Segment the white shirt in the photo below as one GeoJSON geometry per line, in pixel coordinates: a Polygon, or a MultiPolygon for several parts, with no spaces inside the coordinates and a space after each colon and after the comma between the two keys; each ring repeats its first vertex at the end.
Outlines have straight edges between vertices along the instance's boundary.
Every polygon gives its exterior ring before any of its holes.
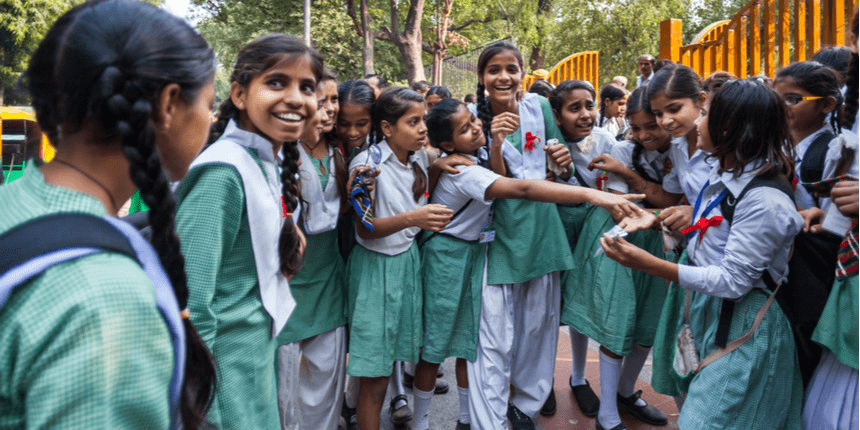
{"type": "MultiPolygon", "coordinates": [[[[836,175],[835,168],[842,156],[842,150],[843,146],[853,150],[853,159],[849,165],[849,169],[845,174],[851,175],[855,177],[860,177],[858,165],[858,136],[846,129],[842,129],[840,135],[829,143],[828,151],[826,155],[823,174],[823,178],[830,178],[836,175]]],[[[826,206],[826,215],[822,221],[822,227],[828,231],[839,236],[843,236],[850,226],[851,219],[841,214],[836,206],[829,199],[822,199],[822,206],[826,206]]]]}
{"type": "Polygon", "coordinates": [[[641,75],[637,77],[637,88],[642,86],[648,84],[655,74],[652,70],[652,72],[648,78],[643,81],[642,79],[642,75],[641,75]]]}
{"type": "MultiPolygon", "coordinates": [[[[664,175],[663,171],[665,159],[668,158],[668,150],[662,153],[658,151],[642,150],[638,163],[652,179],[662,180],[664,182],[668,179],[677,178],[677,173],[674,167],[664,175]]],[[[629,141],[624,141],[616,144],[611,154],[614,159],[624,164],[635,172],[634,163],[632,156],[636,143],[629,141]]],[[[610,172],[607,187],[622,193],[628,193],[630,192],[628,183],[620,176],[610,172]]],[[[676,184],[678,179],[673,179],[676,184]]]]}
{"type": "MultiPolygon", "coordinates": [[[[832,129],[829,125],[825,125],[799,142],[795,147],[795,173],[800,183],[801,165],[803,160],[812,143],[819,135],[828,131],[832,133],[832,129]]],[[[797,204],[803,209],[808,209],[816,205],[813,196],[799,183],[795,190],[795,199],[797,204]]],[[[829,199],[820,199],[819,204],[822,210],[826,211],[829,204],[829,199]]],[[[828,143],[828,146],[835,141],[839,140],[838,136],[828,143]]],[[[827,178],[827,175],[817,179],[816,180],[827,178]]]]}
{"type": "MultiPolygon", "coordinates": [[[[422,206],[427,203],[427,197],[423,194],[416,203],[413,196],[412,187],[415,177],[412,162],[416,162],[426,176],[428,165],[425,151],[416,151],[410,159],[408,164],[401,163],[394,154],[385,140],[377,145],[381,155],[379,164],[373,161],[373,154],[376,150],[372,146],[355,157],[350,164],[350,172],[356,167],[366,165],[381,169],[377,177],[372,194],[374,218],[379,219],[394,216],[422,206]]],[[[392,256],[402,253],[408,250],[412,244],[416,235],[422,230],[418,227],[409,227],[382,238],[372,239],[365,239],[356,234],[357,242],[369,250],[392,256]]]]}
{"type": "Polygon", "coordinates": [[[686,137],[672,138],[672,143],[667,153],[673,165],[672,171],[676,174],[664,179],[663,188],[667,191],[673,193],[683,193],[690,205],[694,203],[701,189],[707,181],[712,168],[720,166],[718,160],[712,157],[708,157],[706,152],[697,148],[692,157],[689,156],[688,145],[686,137]]]}
{"type": "MultiPolygon", "coordinates": [[[[699,231],[689,242],[687,247],[689,259],[695,266],[679,265],[679,284],[685,288],[713,296],[730,299],[740,299],[754,288],[767,288],[761,276],[764,270],[769,270],[774,281],[778,284],[782,282],[787,272],[787,264],[794,237],[802,228],[803,221],[790,198],[781,191],[770,187],[759,187],[749,191],[737,204],[731,225],[725,220],[718,226],[708,228],[701,241],[699,231]]],[[[717,173],[718,167],[714,166],[709,174],[710,185],[704,190],[701,204],[693,219],[697,221],[708,204],[714,201],[723,190],[728,189],[731,196],[737,196],[752,179],[759,169],[749,169],[738,178],[733,178],[731,172],[717,173]]],[[[721,213],[718,203],[707,215],[708,219],[721,213]]]]}
{"type": "Polygon", "coordinates": [[[337,181],[334,176],[335,165],[333,148],[328,147],[328,164],[324,167],[329,178],[325,190],[323,190],[319,174],[306,151],[302,145],[298,145],[301,162],[299,169],[299,174],[301,182],[301,194],[304,205],[302,216],[304,231],[309,234],[318,234],[336,229],[340,206],[340,198],[337,181]]]}
{"type": "Polygon", "coordinates": [[[567,181],[556,180],[566,184],[592,188],[596,188],[596,179],[604,173],[600,169],[589,170],[588,167],[594,158],[602,154],[611,154],[613,149],[619,142],[605,130],[601,128],[596,127],[592,129],[592,134],[577,142],[566,142],[574,165],[576,174],[572,174],[567,181]],[[577,174],[585,183],[581,184],[577,178],[577,174]]]}
{"type": "MultiPolygon", "coordinates": [[[[493,199],[485,199],[486,190],[501,176],[491,171],[478,165],[472,166],[458,166],[459,174],[442,173],[431,198],[431,202],[445,205],[455,213],[465,205],[469,205],[466,209],[450,222],[442,232],[449,235],[468,241],[478,240],[483,226],[487,223],[493,199]]],[[[477,164],[477,157],[466,156],[477,164]]]]}

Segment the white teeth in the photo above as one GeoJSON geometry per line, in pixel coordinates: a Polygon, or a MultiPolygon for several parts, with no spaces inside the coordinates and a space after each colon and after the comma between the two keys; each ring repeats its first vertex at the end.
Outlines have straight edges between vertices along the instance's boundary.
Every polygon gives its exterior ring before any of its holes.
{"type": "Polygon", "coordinates": [[[288,121],[300,121],[301,117],[297,114],[293,113],[287,113],[285,114],[275,114],[276,117],[283,120],[288,121]]]}

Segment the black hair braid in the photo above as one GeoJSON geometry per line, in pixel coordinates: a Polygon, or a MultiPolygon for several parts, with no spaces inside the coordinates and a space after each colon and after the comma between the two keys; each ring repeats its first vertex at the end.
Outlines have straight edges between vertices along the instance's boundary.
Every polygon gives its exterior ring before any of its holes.
{"type": "MultiPolygon", "coordinates": [[[[121,137],[123,154],[129,160],[131,178],[140,191],[141,199],[150,207],[148,219],[153,231],[151,241],[173,287],[180,309],[187,309],[189,294],[183,256],[181,252],[179,239],[175,232],[174,216],[176,205],[175,197],[171,191],[154,144],[154,129],[150,120],[152,108],[151,103],[143,97],[143,93],[135,82],[122,83],[122,73],[113,65],[104,70],[99,83],[99,89],[106,100],[104,108],[94,107],[94,112],[98,113],[107,129],[115,129],[121,137]]],[[[182,388],[180,408],[184,428],[198,428],[206,422],[205,413],[213,397],[214,383],[199,384],[195,381],[214,381],[216,377],[213,357],[188,319],[182,318],[186,334],[187,362],[195,365],[186,365],[185,383],[182,388]]]]}
{"type": "Polygon", "coordinates": [[[644,146],[637,142],[634,142],[634,147],[632,153],[632,164],[636,173],[641,177],[647,181],[659,184],[662,183],[650,176],[647,172],[641,165],[640,161],[644,150],[644,146]]]}
{"type": "Polygon", "coordinates": [[[476,95],[477,99],[476,108],[478,114],[478,118],[482,121],[486,140],[488,147],[491,143],[491,124],[493,117],[489,104],[489,100],[485,97],[485,86],[479,83],[477,86],[476,95]]]}
{"type": "MultiPolygon", "coordinates": [[[[413,195],[415,202],[419,202],[420,198],[428,192],[427,187],[427,177],[424,172],[419,166],[417,162],[413,161],[411,164],[413,169],[413,172],[415,176],[412,187],[413,195]]],[[[410,151],[410,158],[412,154],[410,151]]]]}
{"type": "MultiPolygon", "coordinates": [[[[288,214],[294,211],[298,205],[299,191],[299,184],[296,178],[299,169],[298,165],[299,155],[297,142],[285,142],[283,146],[283,160],[281,166],[281,175],[283,203],[288,214]]],[[[301,269],[303,262],[303,255],[299,252],[300,240],[291,216],[286,215],[279,238],[280,271],[288,278],[295,274],[301,269]]]]}
{"type": "Polygon", "coordinates": [[[848,129],[852,129],[856,120],[858,109],[858,96],[860,96],[860,91],[858,91],[858,74],[858,53],[852,53],[850,64],[848,71],[848,78],[846,84],[847,89],[846,94],[845,106],[841,124],[848,129]]]}
{"type": "Polygon", "coordinates": [[[839,136],[841,128],[840,125],[843,120],[843,97],[841,91],[834,92],[834,97],[836,100],[836,105],[834,110],[830,116],[830,124],[835,134],[839,136]]]}
{"type": "Polygon", "coordinates": [[[228,97],[219,107],[216,121],[211,124],[207,145],[210,145],[219,139],[223,134],[230,120],[238,117],[239,111],[232,101],[232,99],[228,97]]]}

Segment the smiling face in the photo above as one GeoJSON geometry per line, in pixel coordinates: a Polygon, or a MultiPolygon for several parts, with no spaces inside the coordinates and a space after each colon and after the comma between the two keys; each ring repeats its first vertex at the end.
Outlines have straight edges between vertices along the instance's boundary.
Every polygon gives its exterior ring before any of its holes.
{"type": "Polygon", "coordinates": [[[321,140],[324,129],[323,124],[330,121],[327,111],[323,108],[325,97],[324,88],[321,84],[317,89],[316,93],[319,98],[318,101],[318,107],[316,115],[308,121],[300,138],[301,142],[310,143],[312,147],[321,140]]]}
{"type": "Polygon", "coordinates": [[[231,98],[239,111],[239,125],[242,129],[262,135],[277,146],[285,142],[298,140],[307,122],[316,115],[318,103],[316,92],[316,78],[312,68],[311,59],[303,55],[298,57],[286,57],[281,61],[252,79],[246,87],[234,82],[231,87],[231,98]]]}
{"type": "Polygon", "coordinates": [[[662,152],[669,148],[671,141],[671,135],[665,130],[660,127],[656,120],[655,116],[643,111],[628,115],[628,119],[633,140],[639,143],[649,151],[657,150],[662,152]]]}
{"type": "Polygon", "coordinates": [[[356,148],[362,145],[370,132],[372,124],[371,112],[370,108],[356,103],[346,102],[341,105],[336,123],[336,129],[339,139],[350,149],[356,148]]]}
{"type": "Polygon", "coordinates": [[[323,129],[323,133],[328,133],[333,130],[339,110],[338,86],[336,80],[328,79],[322,82],[323,94],[323,102],[321,106],[326,112],[327,120],[322,122],[323,129]]]}
{"type": "Polygon", "coordinates": [[[667,131],[674,137],[681,137],[685,136],[696,127],[695,121],[699,117],[702,103],[702,101],[688,98],[682,98],[670,99],[664,93],[660,93],[650,100],[651,107],[660,126],[667,131]]]}
{"type": "Polygon", "coordinates": [[[413,102],[406,112],[393,124],[385,120],[381,121],[380,126],[390,147],[400,161],[405,164],[407,160],[409,151],[417,151],[422,149],[427,139],[427,129],[424,118],[426,112],[424,103],[417,103],[413,102]]]}
{"type": "Polygon", "coordinates": [[[523,71],[519,60],[515,53],[509,50],[504,50],[493,56],[487,63],[483,71],[479,76],[479,83],[484,85],[489,95],[490,101],[496,104],[503,105],[516,104],[516,96],[523,78],[523,71]]]}
{"type": "Polygon", "coordinates": [[[486,141],[482,128],[482,121],[475,116],[462,104],[451,117],[452,142],[441,142],[440,145],[445,151],[467,154],[476,154],[477,149],[485,145],[486,141]]]}
{"type": "Polygon", "coordinates": [[[595,108],[594,98],[588,90],[582,89],[575,89],[568,94],[563,103],[560,111],[554,111],[556,123],[560,128],[565,137],[570,140],[577,140],[591,134],[597,115],[595,108]]]}

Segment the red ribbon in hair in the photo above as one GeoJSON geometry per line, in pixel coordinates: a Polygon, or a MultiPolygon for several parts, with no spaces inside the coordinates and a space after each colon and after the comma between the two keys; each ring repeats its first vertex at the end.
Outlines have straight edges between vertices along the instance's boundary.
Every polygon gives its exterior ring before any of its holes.
{"type": "Polygon", "coordinates": [[[701,232],[699,235],[699,241],[700,243],[705,233],[708,228],[720,225],[723,219],[723,216],[714,216],[710,218],[700,218],[695,224],[688,227],[681,231],[681,233],[686,235],[693,232],[700,230],[701,232]]]}
{"type": "Polygon", "coordinates": [[[524,147],[526,149],[531,152],[534,148],[535,145],[540,142],[541,139],[537,136],[533,134],[530,132],[526,132],[526,136],[525,137],[526,141],[524,147]]]}
{"type": "Polygon", "coordinates": [[[287,216],[287,210],[284,198],[285,197],[281,196],[282,210],[282,218],[286,218],[287,216]]]}

